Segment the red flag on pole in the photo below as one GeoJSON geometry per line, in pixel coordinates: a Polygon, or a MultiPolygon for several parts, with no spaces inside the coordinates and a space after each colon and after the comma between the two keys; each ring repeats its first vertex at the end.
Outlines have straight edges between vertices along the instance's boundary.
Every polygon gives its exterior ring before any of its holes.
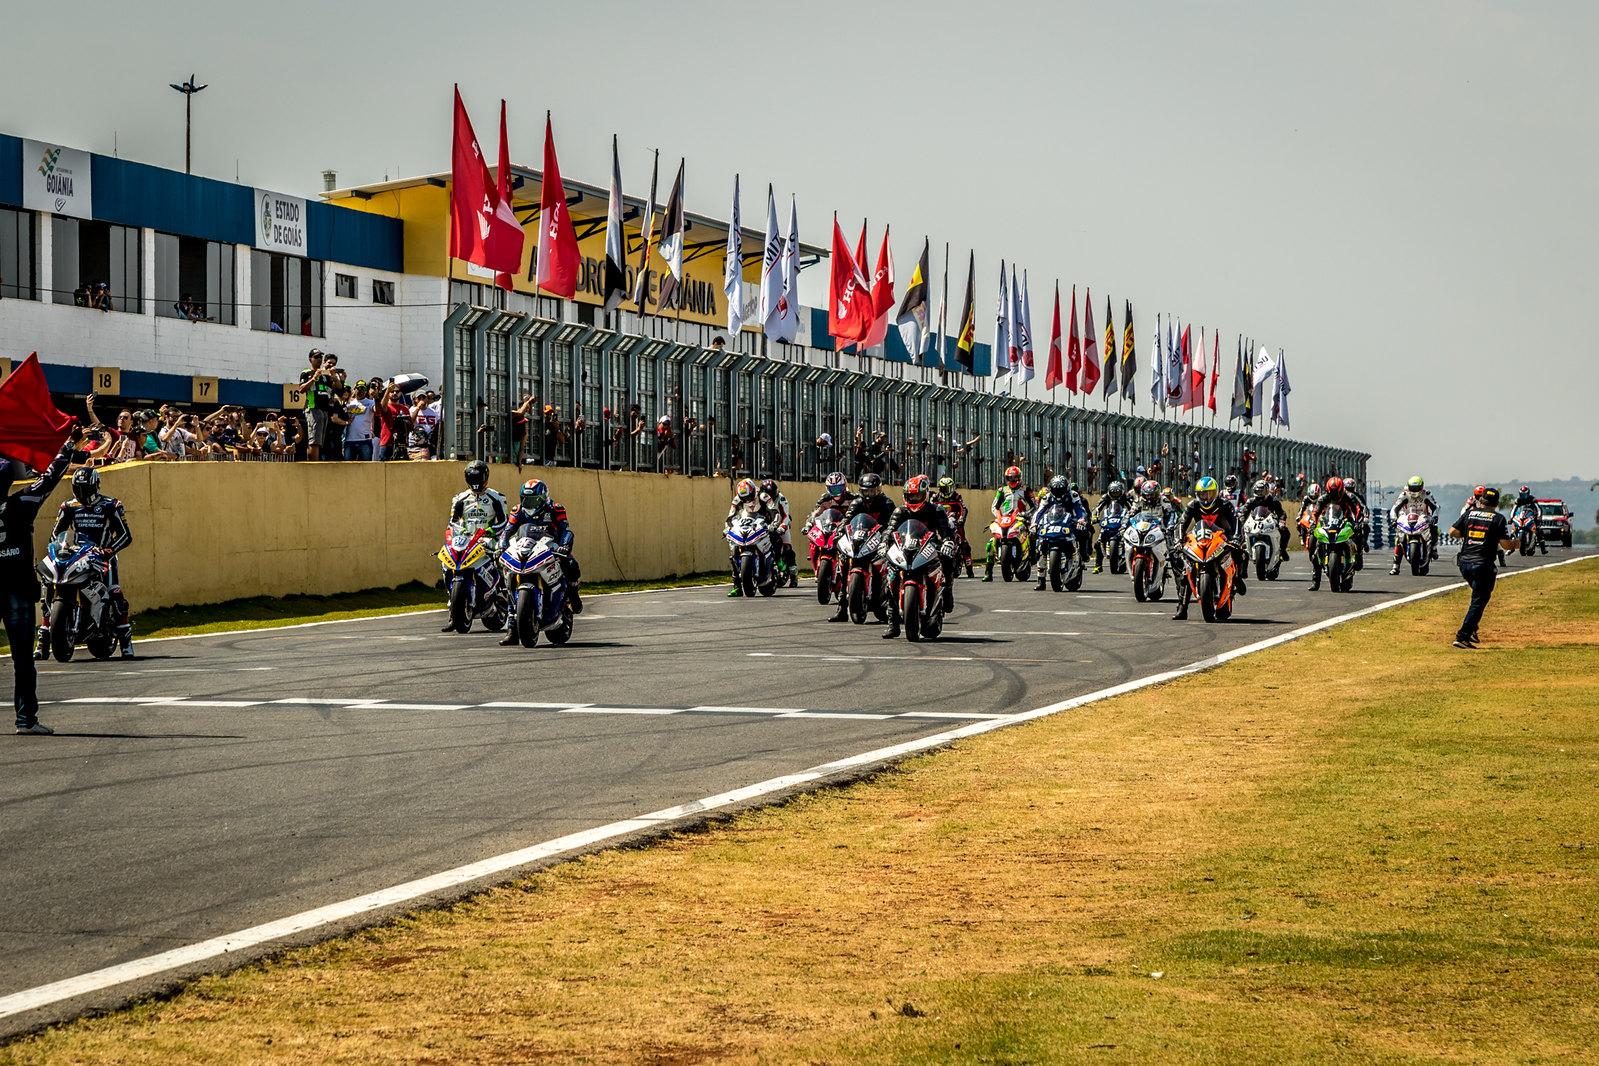
{"type": "Polygon", "coordinates": [[[547,111],[542,180],[539,239],[537,253],[537,287],[568,300],[575,295],[581,262],[578,246],[566,201],[554,145],[551,118],[547,111]]]}
{"type": "Polygon", "coordinates": [[[501,205],[498,184],[493,182],[457,87],[455,91],[455,103],[452,159],[450,256],[495,271],[516,272],[520,270],[523,235],[508,202],[501,205]]]}
{"type": "Polygon", "coordinates": [[[889,240],[889,229],[886,225],[874,271],[870,280],[874,312],[874,319],[864,343],[867,348],[883,342],[886,336],[890,315],[895,307],[895,297],[892,255],[889,240]]]}
{"type": "Polygon", "coordinates": [[[829,331],[838,346],[859,342],[870,327],[875,308],[872,299],[869,285],[856,261],[851,255],[835,215],[833,243],[830,259],[829,312],[829,331]]]}
{"type": "Polygon", "coordinates": [[[1099,383],[1101,369],[1097,337],[1092,316],[1092,302],[1091,289],[1085,289],[1085,325],[1084,348],[1079,382],[1082,392],[1085,396],[1091,396],[1099,383]]]}
{"type": "Polygon", "coordinates": [[[1062,330],[1059,281],[1056,281],[1052,331],[1044,384],[1047,389],[1054,389],[1063,381],[1062,366],[1062,330]]]}
{"type": "Polygon", "coordinates": [[[1217,390],[1219,378],[1220,355],[1219,344],[1219,329],[1214,335],[1213,349],[1210,366],[1210,378],[1208,402],[1207,406],[1214,415],[1217,411],[1217,390]]]}
{"type": "Polygon", "coordinates": [[[1067,352],[1067,366],[1065,382],[1069,393],[1076,393],[1078,389],[1078,380],[1081,368],[1081,346],[1077,318],[1077,307],[1074,284],[1072,291],[1072,301],[1067,352]]]}
{"type": "Polygon", "coordinates": [[[506,105],[502,98],[500,121],[498,163],[496,174],[496,220],[502,224],[516,227],[516,265],[513,271],[501,270],[496,273],[495,284],[508,292],[514,290],[513,273],[519,273],[521,268],[521,255],[525,238],[520,225],[515,217],[512,205],[511,171],[508,147],[506,105]]]}
{"type": "Polygon", "coordinates": [[[69,435],[74,419],[55,408],[40,364],[35,353],[24,360],[4,382],[0,382],[0,454],[25,463],[37,470],[44,470],[56,456],[69,435]]]}

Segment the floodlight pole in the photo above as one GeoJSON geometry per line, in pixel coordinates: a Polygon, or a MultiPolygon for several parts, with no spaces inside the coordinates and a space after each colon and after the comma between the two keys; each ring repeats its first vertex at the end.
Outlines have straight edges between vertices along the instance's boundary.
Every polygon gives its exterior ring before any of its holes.
{"type": "Polygon", "coordinates": [[[203,85],[197,85],[193,73],[190,78],[182,84],[172,83],[171,88],[185,95],[185,174],[191,173],[192,165],[192,97],[209,86],[203,85]]]}

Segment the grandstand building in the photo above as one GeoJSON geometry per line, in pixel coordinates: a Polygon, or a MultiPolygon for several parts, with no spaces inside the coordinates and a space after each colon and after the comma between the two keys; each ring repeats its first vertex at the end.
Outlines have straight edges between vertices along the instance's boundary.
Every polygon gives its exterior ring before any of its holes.
{"type": "MultiPolygon", "coordinates": [[[[805,309],[795,344],[769,343],[752,324],[762,232],[745,229],[747,328],[729,338],[722,278],[727,222],[689,214],[682,299],[644,315],[630,302],[607,315],[600,290],[607,189],[567,178],[564,184],[585,262],[575,300],[561,300],[536,292],[531,267],[540,192],[539,171],[516,167],[512,201],[529,234],[525,265],[506,294],[476,267],[448,258],[449,174],[437,174],[298,197],[0,133],[0,375],[37,350],[52,390],[67,399],[97,392],[120,404],[166,401],[277,410],[303,405],[295,384],[311,347],[339,353],[342,365],[357,374],[423,373],[444,393],[443,453],[505,458],[511,447],[510,411],[525,394],[587,420],[591,430],[564,444],[560,462],[599,467],[629,461],[605,448],[604,410],[621,420],[635,404],[649,427],[662,415],[707,426],[689,437],[680,455],[689,473],[725,472],[742,455],[741,469],[784,478],[813,478],[848,462],[815,443],[824,433],[846,454],[855,426],[886,430],[907,469],[952,474],[964,485],[992,485],[1008,457],[1025,457],[1030,481],[1049,468],[1087,478],[1086,456],[1095,451],[1100,483],[1112,475],[1106,458],[1127,469],[1169,448],[1168,469],[1198,446],[1205,469],[1225,473],[1251,448],[1256,471],[1364,474],[1367,456],[1354,450],[1117,411],[1115,404],[1073,405],[1065,394],[1011,395],[994,388],[987,345],[979,344],[974,375],[915,365],[892,328],[883,346],[864,356],[836,350],[823,309],[805,309]]],[[[642,203],[633,196],[626,203],[629,271],[637,257],[642,203]]],[[[806,245],[803,265],[819,263],[826,250],[806,245]]],[[[658,295],[659,259],[647,284],[658,295]]]]}

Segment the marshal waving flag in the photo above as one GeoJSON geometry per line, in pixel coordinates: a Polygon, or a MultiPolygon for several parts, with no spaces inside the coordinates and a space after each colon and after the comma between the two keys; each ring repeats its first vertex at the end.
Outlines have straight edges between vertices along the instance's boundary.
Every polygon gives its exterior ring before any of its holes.
{"type": "Polygon", "coordinates": [[[927,343],[930,301],[930,294],[927,280],[930,268],[930,238],[924,238],[924,248],[914,268],[913,273],[896,314],[896,325],[913,362],[919,362],[927,343]]]}
{"type": "Polygon", "coordinates": [[[606,243],[606,257],[603,269],[603,305],[605,313],[613,313],[627,297],[625,262],[625,238],[623,228],[623,196],[617,136],[613,135],[613,164],[607,214],[606,243]]]}
{"type": "Polygon", "coordinates": [[[975,250],[970,253],[968,276],[956,344],[955,358],[958,366],[969,374],[975,371],[975,250]]]}
{"type": "Polygon", "coordinates": [[[537,257],[536,287],[568,300],[576,295],[578,273],[583,265],[565,195],[554,145],[551,118],[547,111],[537,257]]]}
{"type": "Polygon", "coordinates": [[[724,274],[724,292],[727,302],[728,328],[731,340],[736,339],[743,324],[743,291],[742,230],[740,214],[740,176],[736,174],[725,253],[724,274]]]}
{"type": "Polygon", "coordinates": [[[833,242],[830,260],[829,315],[829,331],[838,347],[859,342],[871,327],[874,311],[869,284],[850,251],[840,228],[835,213],[833,242]]]}
{"type": "Polygon", "coordinates": [[[1060,307],[1060,285],[1058,279],[1055,287],[1053,319],[1050,345],[1047,360],[1044,387],[1052,390],[1063,381],[1062,364],[1062,325],[1060,307]]]}
{"type": "Polygon", "coordinates": [[[1098,337],[1096,333],[1092,313],[1092,302],[1091,289],[1085,289],[1084,310],[1084,348],[1080,380],[1081,390],[1085,398],[1093,395],[1101,377],[1101,366],[1098,337]]]}
{"type": "Polygon", "coordinates": [[[1124,318],[1121,385],[1123,399],[1129,399],[1136,408],[1136,395],[1134,385],[1137,366],[1133,317],[1133,310],[1129,299],[1124,306],[1124,318]]]}
{"type": "Polygon", "coordinates": [[[1106,400],[1117,392],[1116,379],[1118,364],[1116,337],[1111,299],[1107,296],[1107,307],[1104,328],[1104,340],[1103,359],[1104,381],[1102,393],[1106,400]]]}
{"type": "Polygon", "coordinates": [[[45,376],[36,353],[32,353],[0,384],[0,459],[9,458],[26,464],[39,471],[46,469],[70,435],[74,419],[55,408],[45,376]]]}

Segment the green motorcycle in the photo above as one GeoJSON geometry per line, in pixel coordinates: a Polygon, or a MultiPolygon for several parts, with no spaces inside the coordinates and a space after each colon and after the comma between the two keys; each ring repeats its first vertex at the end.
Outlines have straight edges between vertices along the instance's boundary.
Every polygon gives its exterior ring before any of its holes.
{"type": "Polygon", "coordinates": [[[1356,565],[1356,528],[1344,507],[1338,504],[1330,504],[1319,516],[1313,532],[1315,561],[1328,578],[1331,592],[1348,592],[1352,590],[1356,565]]]}

